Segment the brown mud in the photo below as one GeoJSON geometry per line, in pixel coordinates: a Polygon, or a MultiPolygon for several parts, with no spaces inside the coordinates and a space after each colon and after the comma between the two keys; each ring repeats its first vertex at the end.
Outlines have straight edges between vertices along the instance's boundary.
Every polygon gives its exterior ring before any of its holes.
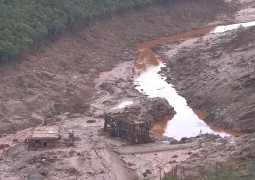
{"type": "Polygon", "coordinates": [[[195,37],[191,39],[179,41],[178,43],[164,46],[166,47],[160,50],[165,55],[164,59],[167,67],[164,71],[169,81],[175,85],[178,91],[186,98],[193,109],[199,109],[205,112],[202,116],[207,123],[213,126],[214,130],[216,126],[240,132],[255,132],[254,113],[254,99],[255,95],[253,90],[255,86],[254,65],[254,41],[252,37],[254,36],[255,28],[252,27],[247,29],[241,28],[235,31],[222,33],[217,35],[208,34],[202,37],[195,37]]]}
{"type": "MultiPolygon", "coordinates": [[[[139,55],[137,60],[135,63],[134,72],[136,76],[138,76],[143,72],[144,72],[149,68],[151,67],[160,65],[162,62],[162,57],[160,53],[156,52],[153,48],[160,46],[160,45],[184,41],[187,39],[198,37],[201,37],[208,34],[214,30],[217,26],[211,26],[213,27],[208,27],[196,30],[186,32],[171,36],[164,37],[154,40],[145,42],[145,43],[139,45],[138,48],[139,55]]],[[[230,135],[235,136],[240,136],[245,135],[247,134],[241,132],[235,131],[228,129],[230,128],[226,129],[220,125],[223,125],[219,123],[220,124],[210,126],[210,130],[211,129],[216,132],[224,132],[230,135]]],[[[169,117],[165,117],[156,124],[152,131],[157,133],[163,135],[167,126],[167,122],[173,118],[168,116],[169,117]]],[[[204,120],[206,120],[207,116],[205,112],[201,110],[194,110],[194,112],[198,115],[199,119],[204,120]]],[[[175,64],[171,64],[171,66],[166,66],[171,68],[175,64]]],[[[177,66],[178,68],[182,68],[182,66],[178,65],[177,66]]],[[[204,109],[203,105],[198,107],[204,109]]],[[[188,65],[187,68],[189,68],[188,65]]],[[[178,73],[177,76],[179,76],[178,73]]],[[[200,90],[203,91],[203,89],[200,90]]],[[[216,120],[211,120],[214,121],[216,120]]]]}
{"type": "Polygon", "coordinates": [[[166,132],[165,131],[167,124],[168,120],[173,118],[173,116],[166,116],[164,117],[155,124],[151,130],[152,132],[162,135],[166,132]]]}
{"type": "Polygon", "coordinates": [[[206,27],[208,28],[197,29],[199,30],[190,31],[171,36],[165,37],[160,38],[155,40],[149,41],[146,42],[138,46],[138,48],[139,54],[138,59],[135,63],[135,71],[136,75],[138,75],[142,72],[146,71],[146,68],[152,66],[157,66],[161,63],[160,58],[160,54],[151,49],[155,47],[166,43],[169,43],[184,39],[190,38],[196,36],[200,36],[210,32],[213,28],[214,27],[206,27]]]}
{"type": "MultiPolygon", "coordinates": [[[[136,52],[135,46],[140,43],[154,38],[172,34],[176,34],[199,27],[204,26],[209,22],[233,18],[233,14],[236,10],[235,5],[230,6],[221,0],[212,1],[206,0],[199,0],[193,1],[183,0],[180,2],[176,2],[163,5],[157,5],[138,10],[134,10],[101,20],[93,22],[83,31],[63,37],[47,46],[40,49],[32,54],[20,59],[19,63],[0,67],[0,123],[1,121],[0,133],[8,133],[38,125],[45,119],[52,121],[56,115],[66,112],[91,114],[90,105],[105,92],[95,90],[98,84],[93,81],[98,78],[100,73],[111,70],[113,67],[123,62],[135,60],[136,52]]],[[[129,71],[128,81],[124,82],[119,77],[117,83],[127,85],[130,80],[132,75],[129,71]]],[[[114,84],[115,82],[109,81],[114,84]]]]}
{"type": "Polygon", "coordinates": [[[157,38],[189,31],[206,26],[210,23],[224,23],[234,20],[237,7],[236,3],[226,3],[220,0],[182,0],[165,5],[157,5],[131,11],[93,22],[85,30],[63,37],[56,41],[21,59],[19,63],[0,67],[0,98],[1,102],[0,111],[0,146],[0,179],[12,180],[35,179],[39,180],[48,179],[103,179],[110,180],[141,179],[145,177],[151,177],[157,179],[164,173],[175,169],[185,175],[194,175],[192,169],[201,164],[209,170],[214,164],[229,162],[234,155],[236,162],[243,158],[252,158],[253,151],[254,135],[240,138],[232,138],[224,140],[215,136],[203,136],[199,138],[184,139],[180,143],[189,143],[198,142],[201,146],[193,148],[172,150],[143,154],[135,154],[119,155],[120,150],[139,149],[161,147],[165,144],[168,149],[170,144],[178,143],[164,137],[154,136],[155,142],[148,145],[134,147],[123,141],[106,136],[102,133],[103,121],[102,116],[106,110],[116,106],[123,101],[134,100],[134,104],[137,105],[146,98],[135,90],[132,84],[133,80],[133,64],[138,54],[136,46],[142,42],[157,38]],[[39,125],[46,120],[48,125],[57,125],[69,132],[73,131],[77,138],[73,146],[33,151],[28,151],[23,141],[29,134],[31,129],[27,128],[39,125]]]}

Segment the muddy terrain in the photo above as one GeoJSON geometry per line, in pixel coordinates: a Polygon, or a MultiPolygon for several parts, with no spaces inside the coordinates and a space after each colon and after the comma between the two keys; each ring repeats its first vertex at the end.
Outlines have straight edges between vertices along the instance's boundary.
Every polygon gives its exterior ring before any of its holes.
{"type": "MultiPolygon", "coordinates": [[[[254,2],[250,1],[196,0],[180,0],[182,1],[161,5],[155,5],[134,10],[98,20],[90,23],[86,29],[65,36],[25,56],[16,63],[0,66],[0,179],[9,180],[32,179],[36,180],[51,179],[114,179],[118,180],[141,179],[157,179],[169,172],[182,178],[195,179],[203,179],[212,171],[225,167],[233,167],[242,178],[253,179],[255,134],[250,134],[243,137],[233,137],[223,138],[213,135],[203,135],[192,138],[184,138],[178,141],[151,132],[151,143],[140,145],[132,145],[128,142],[115,138],[110,137],[103,131],[104,121],[103,116],[106,112],[121,108],[126,103],[135,108],[138,114],[142,112],[150,115],[153,123],[161,119],[167,114],[173,116],[174,111],[164,99],[150,99],[136,90],[134,84],[134,65],[138,55],[137,46],[142,42],[217,24],[225,24],[253,19],[254,2]],[[63,143],[55,148],[39,150],[29,150],[24,142],[34,127],[44,124],[60,127],[62,140],[66,140],[69,133],[74,131],[74,140],[71,144],[63,143]]],[[[251,37],[255,33],[253,28],[247,30],[239,29],[238,31],[216,35],[209,35],[189,39],[190,42],[180,41],[158,47],[158,51],[165,55],[165,62],[167,67],[161,71],[188,101],[190,106],[206,111],[206,119],[208,123],[230,129],[250,132],[254,132],[252,101],[252,90],[254,86],[253,67],[253,42],[251,37]],[[245,111],[235,110],[243,104],[245,105],[245,111]],[[166,54],[173,51],[175,55],[168,59],[166,54]],[[182,43],[187,44],[183,49],[182,43]],[[240,123],[241,116],[244,123],[240,123]],[[223,98],[218,94],[224,94],[223,98]]]]}
{"type": "Polygon", "coordinates": [[[254,145],[254,134],[245,137],[232,139],[224,139],[211,136],[202,138],[201,141],[201,147],[198,152],[193,153],[187,160],[177,165],[171,170],[172,174],[176,174],[181,178],[193,180],[198,179],[240,179],[251,180],[255,178],[255,165],[254,154],[255,150],[254,145]]]}
{"type": "MultiPolygon", "coordinates": [[[[40,124],[45,119],[54,119],[55,115],[66,112],[77,113],[87,113],[94,102],[99,102],[99,107],[102,102],[96,100],[105,95],[105,91],[98,88],[100,83],[105,82],[127,87],[124,88],[120,87],[118,91],[122,91],[127,97],[126,89],[129,85],[132,78],[131,70],[126,76],[127,81],[122,85],[123,80],[120,76],[113,80],[106,80],[104,79],[97,81],[101,72],[109,71],[115,66],[123,62],[135,60],[137,51],[136,47],[140,42],[162,36],[174,34],[200,27],[215,20],[223,20],[231,18],[235,10],[235,6],[230,7],[220,0],[215,1],[203,0],[192,1],[184,0],[180,3],[172,3],[165,5],[158,5],[132,11],[90,23],[88,28],[75,34],[69,34],[23,58],[17,63],[0,67],[0,92],[1,104],[0,111],[1,133],[8,133],[23,129],[40,124]]],[[[128,64],[130,68],[134,65],[128,64]]]]}
{"type": "Polygon", "coordinates": [[[209,34],[202,37],[189,39],[185,41],[180,41],[168,46],[168,52],[165,53],[165,61],[169,69],[164,72],[168,78],[168,81],[174,84],[181,94],[187,99],[189,104],[195,109],[199,109],[206,112],[205,121],[211,125],[215,125],[227,129],[235,130],[241,132],[255,132],[255,123],[254,119],[255,115],[254,107],[255,101],[255,95],[254,91],[255,83],[255,64],[254,58],[255,52],[254,48],[255,44],[254,38],[255,32],[255,28],[252,27],[247,29],[241,27],[237,30],[232,32],[227,32],[215,35],[209,34]]]}

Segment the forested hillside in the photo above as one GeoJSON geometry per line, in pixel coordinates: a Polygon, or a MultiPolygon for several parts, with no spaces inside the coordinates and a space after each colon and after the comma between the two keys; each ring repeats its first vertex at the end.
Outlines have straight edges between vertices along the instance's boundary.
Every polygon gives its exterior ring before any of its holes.
{"type": "Polygon", "coordinates": [[[170,1],[171,0],[0,0],[0,61],[7,61],[11,58],[16,57],[27,51],[30,47],[36,43],[43,43],[44,38],[55,38],[67,30],[76,29],[86,24],[89,20],[103,15],[107,15],[133,7],[137,7],[151,3],[170,1]]]}

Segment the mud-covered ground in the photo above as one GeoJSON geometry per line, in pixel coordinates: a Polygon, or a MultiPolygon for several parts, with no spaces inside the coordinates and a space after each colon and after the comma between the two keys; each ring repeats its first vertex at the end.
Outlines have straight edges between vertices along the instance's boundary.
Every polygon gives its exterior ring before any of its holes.
{"type": "MultiPolygon", "coordinates": [[[[181,2],[164,5],[157,5],[127,12],[115,16],[92,22],[87,28],[75,34],[70,34],[61,38],[55,42],[48,44],[23,58],[17,63],[0,67],[0,96],[1,100],[0,113],[0,179],[10,180],[31,179],[118,179],[122,180],[149,177],[156,179],[162,174],[169,171],[180,176],[204,177],[200,172],[205,172],[219,164],[222,165],[234,159],[236,163],[244,160],[243,168],[248,167],[249,173],[254,171],[254,134],[246,137],[223,139],[213,136],[188,139],[183,139],[181,144],[168,138],[152,135],[154,142],[146,145],[131,146],[126,142],[111,138],[102,133],[103,121],[102,116],[106,111],[124,101],[134,101],[135,106],[147,100],[135,90],[132,83],[133,79],[132,71],[137,52],[136,48],[139,43],[159,37],[187,31],[212,24],[231,22],[235,21],[235,12],[244,8],[236,2],[226,3],[220,0],[182,0],[181,2]],[[46,120],[46,124],[59,126],[64,134],[74,131],[76,138],[73,145],[64,144],[56,148],[47,150],[28,151],[24,143],[25,138],[29,135],[33,127],[42,124],[46,120]],[[203,164],[202,170],[193,171],[195,166],[203,164]]],[[[238,18],[244,18],[241,14],[238,18]]],[[[243,6],[248,6],[244,2],[243,6]]]]}
{"type": "MultiPolygon", "coordinates": [[[[135,60],[137,52],[136,46],[141,42],[154,38],[178,33],[206,25],[206,24],[215,20],[223,20],[230,19],[236,9],[233,5],[230,7],[220,0],[213,1],[207,0],[197,0],[195,1],[183,0],[178,3],[172,3],[164,5],[157,5],[141,9],[131,11],[97,21],[91,22],[89,26],[83,30],[74,34],[68,34],[55,42],[50,43],[19,60],[19,62],[12,65],[2,65],[0,68],[0,123],[1,121],[0,134],[8,133],[23,129],[40,124],[44,119],[55,120],[55,115],[66,112],[75,113],[93,113],[94,109],[90,109],[90,105],[97,101],[98,106],[102,105],[97,99],[105,95],[105,91],[98,90],[99,83],[106,81],[105,79],[96,81],[101,72],[109,71],[120,63],[135,60]]],[[[128,71],[124,85],[121,91],[125,93],[130,86],[131,76],[131,71],[128,71]]],[[[123,81],[121,77],[115,76],[115,79],[106,82],[114,84],[121,84],[123,81]]]]}
{"type": "Polygon", "coordinates": [[[253,180],[255,177],[255,158],[254,154],[255,150],[254,146],[255,144],[255,134],[252,134],[245,137],[237,138],[228,138],[224,139],[211,136],[202,138],[201,141],[201,147],[198,152],[193,153],[188,159],[180,163],[173,168],[172,173],[178,175],[178,177],[190,180],[201,179],[218,179],[223,180],[228,179],[253,180]]]}
{"type": "MultiPolygon", "coordinates": [[[[247,29],[243,28],[234,31],[217,34],[210,34],[200,37],[177,42],[164,47],[168,49],[165,53],[165,61],[168,68],[164,73],[168,77],[168,81],[175,85],[182,95],[186,98],[193,109],[199,109],[206,112],[205,121],[209,124],[237,131],[246,132],[255,132],[255,94],[254,90],[255,84],[255,42],[254,38],[255,34],[255,28],[252,27],[247,29]]],[[[255,11],[250,9],[255,6],[255,2],[252,2],[249,8],[249,14],[254,15],[255,11]]],[[[242,21],[246,16],[248,21],[250,16],[243,13],[242,21]]],[[[239,19],[244,10],[237,14],[237,19],[239,19]]]]}

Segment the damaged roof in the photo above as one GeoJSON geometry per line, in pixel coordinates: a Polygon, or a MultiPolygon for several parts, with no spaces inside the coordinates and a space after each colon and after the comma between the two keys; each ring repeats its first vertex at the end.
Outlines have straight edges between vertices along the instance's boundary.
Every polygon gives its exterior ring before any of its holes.
{"type": "Polygon", "coordinates": [[[32,135],[27,139],[58,139],[59,137],[59,129],[58,127],[54,127],[50,126],[52,127],[44,126],[46,127],[38,127],[33,130],[32,135]]]}

